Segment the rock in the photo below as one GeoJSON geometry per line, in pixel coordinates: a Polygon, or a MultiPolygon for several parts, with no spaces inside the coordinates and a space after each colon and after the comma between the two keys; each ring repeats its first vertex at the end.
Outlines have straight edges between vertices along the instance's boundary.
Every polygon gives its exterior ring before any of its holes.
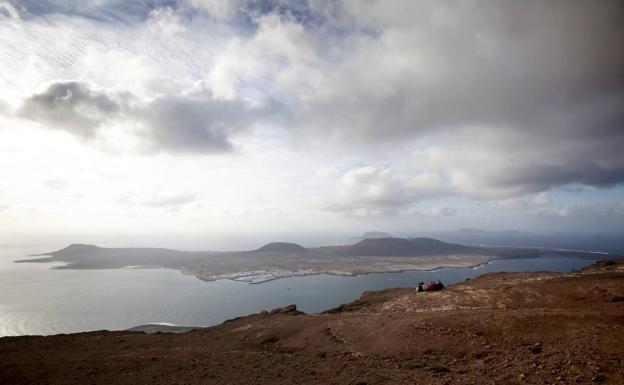
{"type": "Polygon", "coordinates": [[[304,314],[304,313],[297,310],[297,306],[295,304],[291,304],[280,308],[271,309],[270,314],[278,314],[289,313],[304,314]]]}
{"type": "Polygon", "coordinates": [[[385,378],[376,374],[369,374],[359,378],[355,379],[352,383],[352,384],[357,385],[376,385],[384,382],[385,378]]]}
{"type": "Polygon", "coordinates": [[[624,302],[624,296],[620,296],[614,295],[615,296],[611,296],[609,300],[611,302],[624,302]]]}
{"type": "Polygon", "coordinates": [[[442,374],[450,372],[450,369],[442,366],[433,366],[435,367],[431,367],[429,370],[434,373],[442,374]]]}
{"type": "Polygon", "coordinates": [[[475,358],[478,359],[485,358],[483,357],[487,356],[487,352],[483,351],[480,351],[473,354],[474,359],[475,358]]]}
{"type": "Polygon", "coordinates": [[[406,367],[412,369],[416,369],[423,368],[425,365],[425,363],[421,361],[411,361],[406,364],[406,367]]]}
{"type": "Polygon", "coordinates": [[[278,341],[279,339],[279,337],[275,336],[271,336],[266,338],[261,341],[261,344],[272,344],[278,341]]]}
{"type": "Polygon", "coordinates": [[[591,381],[595,383],[599,383],[605,380],[606,378],[605,376],[601,374],[597,374],[591,378],[591,381]]]}
{"type": "Polygon", "coordinates": [[[542,348],[540,343],[535,343],[531,348],[531,352],[535,354],[538,354],[542,352],[542,348]]]}

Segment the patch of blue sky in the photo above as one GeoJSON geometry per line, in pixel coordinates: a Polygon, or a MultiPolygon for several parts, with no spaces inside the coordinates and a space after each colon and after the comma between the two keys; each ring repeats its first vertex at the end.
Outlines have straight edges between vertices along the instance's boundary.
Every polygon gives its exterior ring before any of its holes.
{"type": "Polygon", "coordinates": [[[99,21],[103,21],[129,23],[142,21],[147,18],[151,10],[161,7],[165,7],[178,8],[178,1],[174,0],[153,0],[148,2],[140,1],[110,0],[106,1],[90,2],[82,0],[11,0],[12,5],[20,12],[20,17],[25,18],[55,14],[63,14],[69,16],[77,16],[99,21]]]}
{"type": "Polygon", "coordinates": [[[569,206],[595,204],[614,203],[624,203],[624,185],[620,185],[606,188],[601,188],[586,186],[578,184],[575,184],[552,189],[548,192],[549,196],[555,206],[569,206]]]}

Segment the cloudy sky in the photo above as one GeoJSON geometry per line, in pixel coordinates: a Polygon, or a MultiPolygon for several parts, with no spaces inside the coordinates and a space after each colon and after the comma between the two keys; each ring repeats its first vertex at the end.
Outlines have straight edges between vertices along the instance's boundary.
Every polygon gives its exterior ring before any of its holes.
{"type": "Polygon", "coordinates": [[[407,0],[403,1],[349,0],[152,0],[148,1],[98,0],[0,0],[0,230],[2,243],[55,239],[112,244],[159,245],[193,248],[231,248],[277,237],[309,243],[334,241],[372,229],[412,235],[470,227],[493,230],[617,232],[624,227],[624,4],[622,0],[407,0]]]}

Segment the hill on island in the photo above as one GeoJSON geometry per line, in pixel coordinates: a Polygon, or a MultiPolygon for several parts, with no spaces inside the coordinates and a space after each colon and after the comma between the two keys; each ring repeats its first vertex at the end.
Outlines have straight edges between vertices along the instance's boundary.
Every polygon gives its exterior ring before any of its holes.
{"type": "Polygon", "coordinates": [[[284,242],[271,242],[253,251],[256,252],[306,252],[309,250],[302,246],[294,243],[284,242]]]}
{"type": "Polygon", "coordinates": [[[62,249],[47,254],[50,255],[67,255],[80,254],[91,253],[96,252],[102,249],[101,247],[95,245],[89,244],[70,244],[70,245],[62,249]]]}
{"type": "Polygon", "coordinates": [[[427,256],[440,255],[463,254],[473,254],[481,251],[480,249],[473,247],[450,243],[430,238],[413,238],[409,239],[399,238],[372,238],[365,239],[343,250],[341,255],[348,256],[427,256]]]}
{"type": "Polygon", "coordinates": [[[34,255],[37,256],[49,256],[44,258],[34,259],[25,259],[15,261],[17,262],[66,262],[67,266],[56,267],[60,269],[75,268],[91,269],[104,268],[117,268],[129,266],[162,267],[171,267],[178,266],[182,263],[209,255],[211,252],[188,252],[162,248],[143,248],[139,247],[121,248],[110,248],[87,244],[72,244],[64,248],[51,252],[34,255]]]}

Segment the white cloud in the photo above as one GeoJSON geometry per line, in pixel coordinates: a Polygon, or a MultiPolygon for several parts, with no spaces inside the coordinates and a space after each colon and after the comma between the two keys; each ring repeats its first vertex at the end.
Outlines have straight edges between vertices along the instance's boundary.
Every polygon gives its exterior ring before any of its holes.
{"type": "Polygon", "coordinates": [[[190,6],[203,10],[209,14],[213,18],[221,20],[226,19],[232,17],[235,13],[236,9],[241,5],[241,1],[237,0],[187,0],[190,6]]]}
{"type": "Polygon", "coordinates": [[[226,98],[232,98],[248,88],[248,84],[258,84],[264,87],[263,92],[281,94],[288,97],[292,94],[301,92],[300,88],[310,87],[309,83],[318,75],[318,66],[322,64],[316,54],[314,37],[307,32],[304,27],[293,20],[276,15],[268,15],[259,17],[257,31],[251,38],[245,39],[236,37],[229,41],[217,55],[207,80],[216,96],[226,98]]]}
{"type": "Polygon", "coordinates": [[[546,206],[550,205],[551,201],[549,197],[547,192],[542,192],[538,194],[535,194],[531,199],[531,203],[536,206],[546,206]]]}
{"type": "Polygon", "coordinates": [[[3,17],[14,20],[19,19],[19,15],[16,8],[10,3],[7,1],[4,1],[0,2],[0,17],[3,17]]]}
{"type": "Polygon", "coordinates": [[[170,7],[165,7],[161,8],[156,8],[149,12],[149,16],[148,25],[156,34],[165,36],[166,37],[174,37],[185,32],[186,29],[183,24],[178,13],[170,7]]]}
{"type": "Polygon", "coordinates": [[[501,207],[512,209],[530,209],[533,211],[537,210],[550,209],[551,203],[552,203],[548,194],[548,192],[544,191],[543,192],[526,197],[509,198],[497,201],[497,204],[501,207]]]}
{"type": "Polygon", "coordinates": [[[430,216],[434,217],[447,216],[452,216],[456,214],[457,210],[447,207],[430,207],[427,212],[430,216]]]}
{"type": "Polygon", "coordinates": [[[342,212],[350,215],[365,216],[394,215],[406,212],[404,208],[437,195],[445,193],[442,181],[437,175],[426,173],[408,174],[391,167],[371,166],[365,166],[338,173],[334,170],[329,169],[318,171],[325,178],[331,180],[331,187],[325,193],[325,208],[331,211],[342,212]]]}
{"type": "MultiPolygon", "coordinates": [[[[193,0],[130,3],[108,0],[90,2],[26,0],[0,5],[0,164],[5,164],[1,200],[12,204],[3,214],[11,228],[57,228],[82,230],[71,221],[78,215],[95,218],[90,228],[113,229],[121,222],[131,228],[168,227],[174,217],[189,228],[236,231],[241,226],[249,229],[306,226],[337,229],[365,222],[350,215],[390,224],[437,223],[454,214],[453,222],[481,219],[465,208],[486,199],[512,209],[498,211],[487,220],[511,223],[522,214],[536,221],[575,218],[598,218],[594,211],[551,202],[549,192],[570,184],[584,188],[584,197],[598,191],[620,191],[624,179],[623,82],[624,54],[620,47],[624,32],[617,18],[619,1],[492,2],[488,0],[393,2],[347,0],[310,2],[193,0]],[[60,200],[41,182],[42,174],[71,182],[72,195],[60,200]],[[121,206],[113,200],[120,191],[134,191],[121,206]],[[19,217],[36,211],[41,223],[29,223],[19,217]]],[[[605,212],[619,213],[617,206],[604,205],[605,212]]],[[[615,216],[605,221],[615,228],[615,216]]]]}
{"type": "Polygon", "coordinates": [[[43,181],[43,183],[46,187],[57,190],[62,190],[66,188],[69,184],[66,180],[58,178],[53,178],[51,179],[47,179],[43,181]]]}
{"type": "Polygon", "coordinates": [[[152,193],[140,195],[133,193],[127,193],[121,196],[117,199],[117,203],[128,206],[141,206],[151,208],[157,208],[172,212],[178,211],[187,205],[197,200],[198,199],[196,195],[188,192],[172,193],[164,193],[157,191],[153,191],[152,193]]]}
{"type": "Polygon", "coordinates": [[[418,216],[422,216],[435,218],[440,217],[447,217],[456,215],[457,210],[452,208],[446,207],[435,207],[422,208],[418,206],[414,206],[404,210],[400,212],[401,215],[418,216]]]}

